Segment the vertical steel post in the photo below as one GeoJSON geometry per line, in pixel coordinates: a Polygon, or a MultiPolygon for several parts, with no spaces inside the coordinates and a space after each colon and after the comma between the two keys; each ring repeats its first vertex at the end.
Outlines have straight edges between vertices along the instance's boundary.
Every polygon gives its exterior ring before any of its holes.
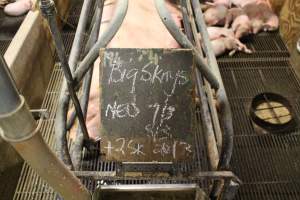
{"type": "MultiPolygon", "coordinates": [[[[56,9],[53,0],[40,0],[40,8],[45,18],[47,19],[52,35],[56,48],[57,53],[60,60],[62,69],[65,77],[69,94],[73,102],[79,122],[80,126],[82,130],[85,141],[89,141],[89,137],[88,133],[83,114],[81,108],[80,103],[75,91],[74,86],[74,82],[72,74],[67,58],[61,34],[58,27],[56,16],[56,9]]],[[[68,152],[68,148],[65,140],[58,140],[64,143],[60,145],[64,147],[61,152],[57,153],[67,166],[71,169],[73,168],[70,156],[68,152]]],[[[65,124],[58,126],[62,122],[66,119],[56,118],[57,125],[56,130],[62,129],[66,130],[65,124]]],[[[64,109],[68,109],[66,105],[64,109]]],[[[58,117],[60,116],[62,115],[58,115],[58,117]]]]}
{"type": "Polygon", "coordinates": [[[66,200],[91,200],[91,195],[89,192],[71,172],[64,165],[55,155],[50,149],[44,141],[37,125],[25,101],[24,97],[20,96],[4,59],[2,55],[0,55],[0,95],[1,99],[0,120],[0,134],[3,139],[11,144],[30,166],[56,191],[66,200]],[[5,102],[1,100],[5,98],[5,102]]]}

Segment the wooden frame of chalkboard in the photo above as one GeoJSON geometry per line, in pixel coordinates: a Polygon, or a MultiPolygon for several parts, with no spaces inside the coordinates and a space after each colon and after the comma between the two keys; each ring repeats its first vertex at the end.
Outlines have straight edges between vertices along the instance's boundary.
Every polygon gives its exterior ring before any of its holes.
{"type": "Polygon", "coordinates": [[[191,50],[183,49],[100,49],[100,118],[101,151],[107,160],[145,162],[156,161],[160,162],[173,161],[188,161],[194,159],[195,137],[195,104],[193,98],[195,90],[194,65],[195,67],[194,57],[191,50]]]}

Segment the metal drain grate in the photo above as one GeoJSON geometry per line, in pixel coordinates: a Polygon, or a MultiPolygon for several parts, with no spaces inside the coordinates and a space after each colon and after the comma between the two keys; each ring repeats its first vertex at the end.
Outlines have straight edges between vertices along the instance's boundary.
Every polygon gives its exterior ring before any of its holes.
{"type": "Polygon", "coordinates": [[[246,44],[248,48],[252,50],[253,53],[249,54],[241,53],[243,52],[238,52],[234,55],[231,58],[229,55],[225,55],[221,56],[218,60],[223,61],[223,60],[242,59],[254,59],[273,58],[278,57],[276,58],[283,57],[288,58],[290,55],[288,50],[285,44],[281,38],[278,32],[273,32],[275,33],[262,33],[258,35],[254,36],[250,36],[242,40],[242,42],[246,44]]]}
{"type": "Polygon", "coordinates": [[[281,182],[276,183],[264,183],[248,184],[244,184],[244,186],[239,189],[239,192],[236,199],[251,200],[293,200],[300,199],[299,190],[300,186],[299,182],[281,182]]]}
{"type": "MultiPolygon", "coordinates": [[[[53,190],[36,174],[34,170],[33,170],[25,163],[23,166],[17,187],[14,196],[13,200],[26,200],[33,199],[46,200],[50,200],[55,199],[55,194],[53,190]]],[[[61,70],[55,65],[51,78],[51,80],[46,93],[45,99],[42,106],[43,109],[47,109],[50,114],[49,119],[43,121],[41,127],[41,132],[44,139],[50,147],[54,150],[55,146],[54,141],[54,124],[55,114],[57,106],[59,94],[60,89],[63,78],[63,74],[61,70]]]]}
{"type": "Polygon", "coordinates": [[[268,136],[235,137],[235,151],[232,162],[233,171],[246,183],[260,183],[295,182],[299,181],[300,175],[300,170],[299,166],[300,162],[299,158],[300,154],[300,135],[292,135],[283,137],[277,136],[268,136]]]}
{"type": "Polygon", "coordinates": [[[0,40],[0,52],[3,56],[4,55],[9,46],[11,42],[11,40],[0,40]]]}
{"type": "MultiPolygon", "coordinates": [[[[75,36],[75,32],[69,31],[64,31],[66,32],[62,32],[63,44],[64,44],[67,56],[68,57],[70,53],[72,46],[73,41],[75,36]]],[[[59,59],[57,53],[55,53],[54,59],[55,57],[55,62],[59,62],[59,59]]],[[[88,37],[86,34],[83,38],[83,44],[87,41],[88,37]]],[[[82,54],[84,50],[84,49],[82,47],[81,52],[82,54]]]]}
{"type": "MultiPolygon", "coordinates": [[[[247,67],[243,64],[231,62],[231,66],[235,66],[236,67],[226,68],[222,67],[221,71],[226,90],[230,98],[252,98],[258,94],[258,93],[269,92],[277,93],[285,97],[297,97],[300,93],[300,85],[292,68],[287,65],[284,67],[272,67],[271,63],[266,62],[262,65],[261,65],[255,61],[253,62],[248,61],[246,65],[252,65],[256,67],[247,67]]],[[[222,66],[222,63],[219,64],[222,66]]]]}
{"type": "Polygon", "coordinates": [[[300,131],[299,124],[296,130],[285,135],[259,134],[254,127],[249,114],[250,105],[254,97],[260,93],[269,92],[276,93],[287,98],[297,116],[300,116],[299,102],[300,92],[300,85],[289,61],[288,52],[279,35],[270,34],[270,37],[264,36],[255,36],[249,45],[252,49],[259,50],[252,55],[246,55],[238,54],[229,59],[226,56],[218,60],[225,87],[230,100],[233,116],[234,128],[235,132],[233,157],[231,163],[232,169],[241,179],[244,183],[238,193],[236,199],[268,199],[272,200],[277,199],[299,199],[300,195],[300,131]]]}
{"type": "MultiPolygon", "coordinates": [[[[80,1],[75,5],[74,5],[69,14],[67,21],[68,24],[76,28],[73,29],[75,30],[73,31],[77,31],[75,29],[76,29],[79,19],[80,14],[82,7],[82,1],[80,1]]],[[[93,12],[90,12],[89,17],[90,20],[92,18],[93,12]]],[[[92,7],[94,6],[94,10],[96,7],[94,5],[95,5],[95,1],[92,2],[92,7]]],[[[90,21],[89,19],[88,21],[90,21]]]]}

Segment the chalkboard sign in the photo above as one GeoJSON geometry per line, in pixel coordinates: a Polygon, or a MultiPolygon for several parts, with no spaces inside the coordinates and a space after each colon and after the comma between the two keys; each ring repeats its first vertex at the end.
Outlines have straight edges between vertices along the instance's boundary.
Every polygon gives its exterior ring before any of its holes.
{"type": "Polygon", "coordinates": [[[180,160],[180,161],[192,159],[194,154],[194,105],[192,96],[194,89],[193,71],[194,61],[193,55],[190,50],[178,49],[104,49],[100,51],[100,76],[101,136],[102,140],[101,145],[101,150],[108,160],[129,161],[157,161],[162,162],[180,160]]]}

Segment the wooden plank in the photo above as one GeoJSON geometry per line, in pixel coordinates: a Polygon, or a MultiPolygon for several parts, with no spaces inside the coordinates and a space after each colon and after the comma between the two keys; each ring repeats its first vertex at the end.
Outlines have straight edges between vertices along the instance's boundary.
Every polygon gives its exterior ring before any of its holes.
{"type": "MultiPolygon", "coordinates": [[[[30,11],[27,15],[11,43],[4,56],[16,82],[18,88],[23,95],[24,95],[27,102],[31,108],[39,108],[42,102],[50,77],[54,64],[54,54],[55,50],[48,26],[45,20],[42,16],[37,7],[34,11],[30,11]]],[[[58,9],[59,15],[65,17],[69,8],[70,1],[57,0],[56,2],[58,9]]],[[[38,2],[34,2],[35,6],[38,2]]]]}
{"type": "MultiPolygon", "coordinates": [[[[18,88],[31,108],[40,108],[43,99],[45,94],[54,64],[54,47],[50,32],[46,24],[37,7],[35,5],[35,9],[27,14],[24,20],[9,46],[4,56],[5,59],[9,67],[16,82],[18,88]]],[[[17,177],[19,173],[15,168],[19,168],[23,162],[22,158],[17,153],[12,147],[12,146],[0,138],[0,172],[7,171],[4,173],[10,173],[11,177],[17,177]]],[[[61,16],[66,17],[70,1],[68,0],[57,0],[56,2],[59,7],[57,9],[61,16]]],[[[17,185],[17,180],[15,184],[10,182],[9,188],[13,188],[17,185]]],[[[35,0],[32,2],[36,5],[39,1],[35,0]]]]}
{"type": "Polygon", "coordinates": [[[108,160],[131,161],[161,161],[188,160],[192,159],[194,150],[194,136],[193,125],[194,119],[193,115],[194,105],[192,100],[192,96],[194,85],[193,70],[194,62],[191,50],[175,49],[108,49],[106,50],[101,50],[100,57],[101,62],[100,67],[100,86],[101,124],[102,150],[108,160]]]}
{"type": "Polygon", "coordinates": [[[296,44],[298,40],[300,37],[300,1],[298,0],[269,0],[270,4],[271,4],[273,9],[280,18],[280,33],[284,40],[291,54],[291,63],[297,74],[299,78],[300,76],[300,55],[296,48],[296,44]]]}

